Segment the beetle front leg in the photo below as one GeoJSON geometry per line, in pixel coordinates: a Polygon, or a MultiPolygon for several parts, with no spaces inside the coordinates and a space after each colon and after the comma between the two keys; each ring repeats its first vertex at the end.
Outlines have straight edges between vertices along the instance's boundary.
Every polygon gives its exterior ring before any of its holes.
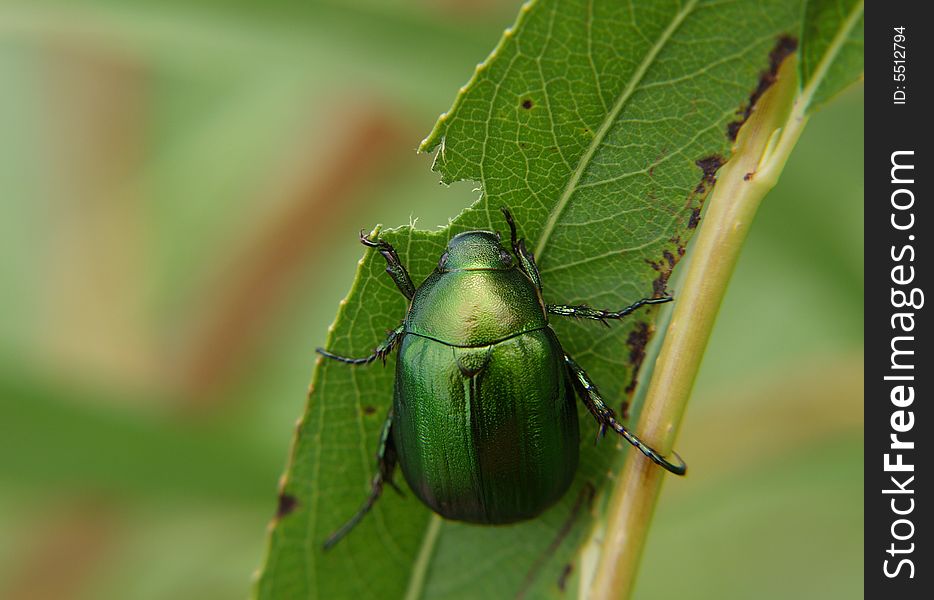
{"type": "Polygon", "coordinates": [[[524,239],[518,239],[517,228],[512,216],[508,209],[504,207],[501,210],[510,228],[511,240],[511,244],[513,251],[519,260],[523,270],[537,287],[541,291],[542,287],[540,274],[534,260],[533,254],[527,250],[524,239]]]}
{"type": "Polygon", "coordinates": [[[391,407],[381,430],[377,456],[377,470],[371,481],[371,490],[369,495],[358,511],[343,525],[328,537],[323,546],[324,550],[329,550],[352,530],[372,508],[380,497],[385,484],[391,485],[401,496],[402,491],[393,480],[393,476],[397,463],[397,454],[392,435],[392,423],[393,411],[391,407]]]}
{"type": "Polygon", "coordinates": [[[584,370],[569,356],[565,355],[565,361],[576,389],[585,405],[600,425],[600,436],[608,426],[615,431],[654,462],[669,471],[677,475],[684,475],[687,467],[675,452],[674,456],[678,459],[678,464],[671,463],[655,450],[644,443],[616,420],[615,413],[605,402],[595,384],[584,370]]]}
{"type": "Polygon", "coordinates": [[[547,305],[546,310],[552,314],[577,318],[584,318],[597,320],[608,326],[607,319],[620,319],[632,313],[643,306],[666,303],[673,300],[673,296],[665,296],[656,298],[643,298],[624,308],[618,311],[614,311],[602,309],[595,309],[585,305],[547,305]]]}
{"type": "Polygon", "coordinates": [[[402,264],[397,253],[391,244],[383,240],[379,239],[373,241],[368,238],[364,231],[360,231],[360,240],[362,244],[368,247],[375,248],[385,258],[387,265],[386,272],[388,273],[399,290],[409,301],[413,299],[415,292],[415,287],[408,272],[402,264]]]}
{"type": "Polygon", "coordinates": [[[366,357],[358,358],[354,358],[346,357],[334,354],[322,348],[316,348],[316,351],[323,356],[345,363],[355,365],[361,365],[370,363],[377,359],[381,359],[385,365],[387,355],[397,346],[403,335],[404,324],[391,331],[383,342],[379,344],[372,354],[366,357]]]}

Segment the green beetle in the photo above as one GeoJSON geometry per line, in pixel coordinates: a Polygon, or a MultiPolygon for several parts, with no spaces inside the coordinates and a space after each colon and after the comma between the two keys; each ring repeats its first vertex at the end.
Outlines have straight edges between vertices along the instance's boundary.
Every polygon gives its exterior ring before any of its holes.
{"type": "Polygon", "coordinates": [[[619,311],[543,303],[540,274],[507,209],[502,210],[511,232],[511,253],[505,249],[497,232],[467,231],[452,238],[433,273],[416,289],[392,245],[382,240],[371,241],[361,232],[361,243],[380,252],[387,262],[387,272],[410,304],[405,319],[368,358],[346,358],[318,348],[323,356],[356,366],[381,360],[398,347],[393,403],[382,429],[370,495],[356,514],[325,541],[325,549],[332,547],[370,511],[386,484],[396,487],[392,477],[398,462],[411,489],[425,505],[445,518],[481,524],[504,524],[533,518],[555,503],[570,487],[578,464],[579,428],[575,400],[575,391],[599,424],[599,436],[610,427],[657,464],[680,476],[687,471],[683,461],[674,465],[627,430],[616,419],[587,373],[564,352],[548,321],[548,314],[598,320],[619,319],[644,306],[672,301],[671,296],[644,298],[619,311]]]}

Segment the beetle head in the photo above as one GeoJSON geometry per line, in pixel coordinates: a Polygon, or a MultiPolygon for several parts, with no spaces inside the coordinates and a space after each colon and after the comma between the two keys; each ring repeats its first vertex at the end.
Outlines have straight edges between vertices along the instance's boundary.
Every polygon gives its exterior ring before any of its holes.
{"type": "Polygon", "coordinates": [[[438,269],[444,271],[469,270],[505,270],[513,267],[513,257],[502,245],[499,234],[485,231],[468,231],[457,235],[450,240],[444,253],[439,262],[438,269]]]}

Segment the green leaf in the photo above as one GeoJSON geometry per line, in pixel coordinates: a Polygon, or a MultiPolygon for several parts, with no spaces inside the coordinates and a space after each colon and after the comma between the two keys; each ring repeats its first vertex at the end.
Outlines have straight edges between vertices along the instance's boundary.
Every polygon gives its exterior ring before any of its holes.
{"type": "Polygon", "coordinates": [[[864,20],[862,0],[809,0],[806,5],[801,40],[800,78],[805,89],[813,88],[808,95],[808,112],[813,112],[839,92],[862,76],[863,66],[863,32],[864,20]]]}
{"type": "MultiPolygon", "coordinates": [[[[771,70],[770,53],[800,30],[800,4],[786,0],[651,2],[545,0],[524,5],[518,19],[422,144],[422,151],[437,149],[434,167],[446,182],[475,180],[483,191],[479,200],[442,230],[430,233],[407,227],[380,232],[394,245],[417,283],[429,274],[449,237],[469,229],[506,230],[498,207],[510,207],[541,268],[547,301],[616,308],[665,289],[673,266],[681,257],[718,166],[731,153],[732,137],[771,70]]],[[[581,465],[574,487],[561,502],[534,521],[507,527],[479,527],[439,520],[409,494],[402,499],[389,490],[368,517],[330,553],[320,550],[325,537],[350,517],[368,493],[378,432],[391,400],[394,358],[385,366],[355,367],[319,360],[314,373],[306,412],[300,421],[282,487],[281,513],[271,525],[268,555],[255,589],[259,598],[434,598],[513,597],[522,589],[531,597],[559,597],[558,579],[571,563],[570,591],[594,562],[578,553],[608,496],[607,474],[618,470],[629,448],[608,438],[596,447],[589,442],[597,428],[583,411],[581,465]],[[587,483],[597,489],[593,507],[581,511],[567,536],[550,552],[587,483]]],[[[590,372],[614,408],[629,398],[655,314],[650,310],[607,328],[591,322],[553,322],[564,348],[590,372]]],[[[367,251],[328,337],[328,350],[352,356],[366,356],[404,316],[406,303],[385,274],[382,256],[367,251]]]]}

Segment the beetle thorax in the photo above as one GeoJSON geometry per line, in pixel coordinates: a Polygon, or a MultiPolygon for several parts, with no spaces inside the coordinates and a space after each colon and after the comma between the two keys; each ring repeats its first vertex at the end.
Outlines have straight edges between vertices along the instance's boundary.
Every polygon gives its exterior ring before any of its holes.
{"type": "Polygon", "coordinates": [[[430,338],[452,346],[481,346],[491,344],[530,331],[547,327],[547,321],[540,295],[532,282],[517,266],[509,252],[504,248],[496,234],[483,231],[471,231],[460,234],[451,240],[435,271],[418,287],[405,321],[405,332],[430,338]]]}
{"type": "Polygon", "coordinates": [[[501,270],[513,268],[513,259],[510,253],[503,247],[498,234],[485,231],[469,231],[460,234],[451,239],[439,262],[438,269],[444,271],[469,270],[501,270]]]}

